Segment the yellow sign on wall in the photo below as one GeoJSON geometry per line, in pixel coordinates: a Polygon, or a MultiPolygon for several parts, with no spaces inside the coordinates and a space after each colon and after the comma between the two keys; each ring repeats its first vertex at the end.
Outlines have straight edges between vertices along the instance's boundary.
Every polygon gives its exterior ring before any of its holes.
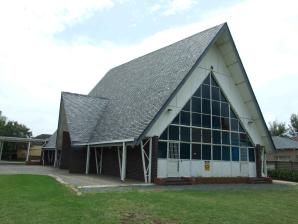
{"type": "Polygon", "coordinates": [[[210,161],[204,161],[204,165],[205,171],[210,171],[210,161]]]}

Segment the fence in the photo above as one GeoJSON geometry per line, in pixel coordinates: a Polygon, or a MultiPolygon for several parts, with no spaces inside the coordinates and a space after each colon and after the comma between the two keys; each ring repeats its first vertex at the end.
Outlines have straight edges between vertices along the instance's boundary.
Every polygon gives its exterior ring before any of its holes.
{"type": "Polygon", "coordinates": [[[267,169],[270,170],[274,170],[278,169],[279,170],[283,170],[298,171],[298,162],[286,161],[267,161],[267,169]]]}

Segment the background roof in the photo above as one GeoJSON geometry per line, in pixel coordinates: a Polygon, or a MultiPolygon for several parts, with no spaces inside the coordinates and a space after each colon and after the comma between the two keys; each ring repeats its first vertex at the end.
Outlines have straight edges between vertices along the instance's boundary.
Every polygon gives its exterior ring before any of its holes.
{"type": "Polygon", "coordinates": [[[276,149],[298,149],[298,142],[290,139],[286,137],[274,136],[272,138],[275,145],[276,149]]]}

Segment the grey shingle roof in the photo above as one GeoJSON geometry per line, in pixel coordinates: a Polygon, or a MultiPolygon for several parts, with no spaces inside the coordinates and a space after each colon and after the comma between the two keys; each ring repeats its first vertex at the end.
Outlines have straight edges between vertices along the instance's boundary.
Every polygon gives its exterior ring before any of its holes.
{"type": "Polygon", "coordinates": [[[55,149],[56,147],[56,141],[57,135],[57,131],[55,131],[49,139],[47,143],[43,148],[48,149],[55,149]]]}
{"type": "Polygon", "coordinates": [[[80,142],[81,143],[88,142],[95,128],[98,121],[101,117],[105,110],[108,101],[106,98],[96,97],[78,94],[63,92],[62,95],[62,100],[66,117],[68,129],[72,143],[76,143],[80,142]]]}
{"type": "Polygon", "coordinates": [[[276,149],[298,149],[298,142],[290,139],[286,137],[273,136],[272,138],[275,145],[276,149]]]}
{"type": "Polygon", "coordinates": [[[92,142],[97,142],[126,139],[131,138],[137,139],[143,132],[189,72],[208,47],[219,32],[226,24],[222,24],[209,29],[153,52],[133,60],[110,70],[89,94],[90,96],[103,97],[110,99],[106,109],[96,127],[94,134],[89,141],[92,142]]]}

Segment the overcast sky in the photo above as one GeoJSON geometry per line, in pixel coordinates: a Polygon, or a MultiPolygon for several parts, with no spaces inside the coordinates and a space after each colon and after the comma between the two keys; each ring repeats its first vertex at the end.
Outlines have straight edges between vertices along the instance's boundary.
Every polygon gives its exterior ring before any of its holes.
{"type": "Polygon", "coordinates": [[[275,119],[288,122],[291,113],[298,113],[298,73],[295,66],[298,61],[298,5],[297,1],[249,0],[244,1],[230,0],[215,0],[211,1],[179,0],[136,1],[130,0],[85,0],[80,1],[72,0],[63,1],[59,0],[31,0],[21,1],[10,0],[0,2],[0,110],[8,119],[18,121],[26,125],[32,130],[34,135],[54,132],[57,126],[59,106],[61,91],[65,91],[86,94],[91,90],[110,68],[152,51],[210,27],[227,22],[263,113],[267,122],[275,119]]]}

